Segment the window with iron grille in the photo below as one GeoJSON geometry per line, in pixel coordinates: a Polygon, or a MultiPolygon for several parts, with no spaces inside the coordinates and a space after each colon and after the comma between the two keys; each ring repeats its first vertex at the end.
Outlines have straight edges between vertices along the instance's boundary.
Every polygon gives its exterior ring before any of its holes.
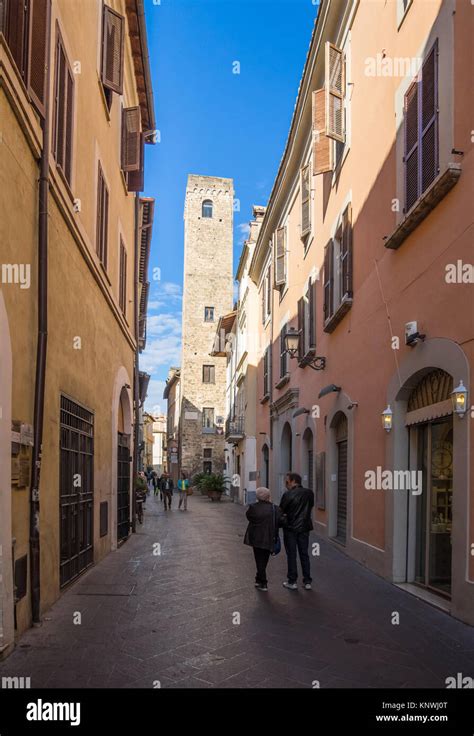
{"type": "Polygon", "coordinates": [[[98,167],[97,207],[96,226],[96,251],[99,258],[104,267],[107,268],[107,252],[109,193],[105,181],[102,168],[99,162],[98,167]]]}
{"type": "Polygon", "coordinates": [[[436,40],[425,60],[419,76],[410,86],[405,94],[404,111],[405,153],[404,159],[405,173],[405,204],[404,213],[408,212],[435,179],[439,171],[438,128],[438,44],[436,40]]]}
{"type": "Polygon", "coordinates": [[[215,382],[215,366],[213,365],[203,365],[203,383],[214,384],[215,382]]]}
{"type": "Polygon", "coordinates": [[[61,35],[58,28],[56,46],[54,107],[53,118],[53,153],[57,166],[61,168],[68,183],[71,184],[72,159],[72,138],[73,116],[74,84],[73,74],[67,58],[61,35]]]}
{"type": "Polygon", "coordinates": [[[207,306],[204,310],[204,321],[207,322],[213,322],[214,320],[214,307],[207,306]]]}
{"type": "Polygon", "coordinates": [[[63,586],[72,580],[93,563],[93,506],[94,484],[93,468],[94,450],[94,416],[90,411],[66,396],[60,397],[60,480],[59,484],[60,508],[60,585],[63,586]]]}
{"type": "Polygon", "coordinates": [[[207,407],[203,407],[202,414],[202,425],[204,429],[214,429],[214,408],[207,407]]]}
{"type": "Polygon", "coordinates": [[[124,244],[122,238],[120,238],[120,248],[119,271],[119,306],[124,316],[126,316],[127,294],[127,252],[124,244]]]}

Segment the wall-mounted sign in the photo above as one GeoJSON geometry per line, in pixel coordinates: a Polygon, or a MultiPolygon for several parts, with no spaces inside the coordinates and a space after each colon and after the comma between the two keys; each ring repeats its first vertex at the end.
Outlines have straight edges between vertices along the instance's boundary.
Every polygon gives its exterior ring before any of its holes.
{"type": "Polygon", "coordinates": [[[185,419],[188,420],[197,420],[198,418],[198,412],[192,411],[185,411],[185,419]]]}

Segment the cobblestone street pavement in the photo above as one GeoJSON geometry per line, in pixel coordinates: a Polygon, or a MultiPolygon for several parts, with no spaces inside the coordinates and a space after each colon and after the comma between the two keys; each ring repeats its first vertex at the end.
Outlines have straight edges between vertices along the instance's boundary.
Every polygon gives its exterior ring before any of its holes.
{"type": "Polygon", "coordinates": [[[178,511],[176,495],[172,512],[165,512],[157,498],[147,499],[144,524],[129,541],[88,572],[46,613],[42,627],[28,631],[21,639],[14,653],[0,665],[0,676],[30,676],[32,687],[156,687],[158,680],[163,688],[279,687],[312,688],[317,680],[321,687],[445,687],[445,679],[459,672],[474,677],[474,630],[375,576],[331,545],[321,541],[321,556],[312,558],[314,590],[291,592],[282,587],[286,569],[284,552],[269,562],[269,592],[255,590],[253,551],[244,545],[245,509],[226,500],[218,503],[193,495],[187,512],[178,511]],[[391,624],[393,611],[400,612],[400,625],[391,624]],[[153,544],[161,544],[161,556],[153,555],[153,544]],[[81,625],[74,624],[74,612],[81,612],[81,625]]]}

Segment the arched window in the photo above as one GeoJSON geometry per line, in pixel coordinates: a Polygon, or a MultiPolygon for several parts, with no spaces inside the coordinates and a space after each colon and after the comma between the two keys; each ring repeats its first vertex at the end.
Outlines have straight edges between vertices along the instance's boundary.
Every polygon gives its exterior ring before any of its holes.
{"type": "Polygon", "coordinates": [[[204,200],[202,204],[202,217],[205,218],[212,218],[213,216],[213,204],[211,200],[204,200]]]}

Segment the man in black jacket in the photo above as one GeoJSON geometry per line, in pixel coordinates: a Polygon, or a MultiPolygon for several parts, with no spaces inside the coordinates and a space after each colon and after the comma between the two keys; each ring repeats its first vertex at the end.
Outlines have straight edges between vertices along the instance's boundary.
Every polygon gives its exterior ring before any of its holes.
{"type": "Polygon", "coordinates": [[[314,492],[301,486],[301,475],[292,472],[287,474],[285,483],[287,490],[282,496],[280,504],[280,509],[287,519],[283,522],[284,530],[284,541],[288,564],[288,580],[284,582],[283,586],[291,590],[296,590],[298,573],[297,568],[297,549],[299,554],[303,575],[303,585],[305,589],[310,590],[312,581],[310,569],[310,559],[308,551],[309,545],[309,532],[313,529],[312,518],[312,510],[314,506],[314,492]]]}

